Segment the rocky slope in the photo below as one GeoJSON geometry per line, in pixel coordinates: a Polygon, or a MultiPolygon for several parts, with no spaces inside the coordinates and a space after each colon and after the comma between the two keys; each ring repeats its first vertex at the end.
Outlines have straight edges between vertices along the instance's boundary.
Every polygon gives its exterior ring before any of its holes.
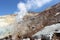
{"type": "Polygon", "coordinates": [[[36,33],[39,31],[40,31],[47,26],[50,25],[58,23],[60,23],[60,3],[57,4],[46,10],[40,13],[30,13],[27,15],[25,15],[22,22],[20,21],[21,22],[16,22],[16,16],[18,16],[14,14],[12,15],[0,16],[0,38],[3,38],[7,36],[12,35],[12,39],[17,40],[20,38],[30,37],[30,38],[36,33]],[[18,37],[19,37],[19,38],[18,39],[18,37]]]}
{"type": "Polygon", "coordinates": [[[15,20],[15,16],[13,15],[14,16],[10,15],[6,15],[4,16],[0,16],[0,38],[3,38],[11,34],[10,32],[13,30],[12,27],[13,25],[10,24],[14,24],[15,20]]]}

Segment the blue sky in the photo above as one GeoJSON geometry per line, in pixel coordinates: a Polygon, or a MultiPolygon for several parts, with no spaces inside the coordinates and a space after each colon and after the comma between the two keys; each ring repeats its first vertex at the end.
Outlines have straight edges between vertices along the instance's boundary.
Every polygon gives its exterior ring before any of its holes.
{"type": "MultiPolygon", "coordinates": [[[[0,0],[0,15],[12,14],[17,11],[18,11],[17,4],[22,1],[22,2],[26,3],[26,0],[0,0]]],[[[43,6],[36,9],[32,9],[32,7],[29,11],[39,12],[42,11],[48,7],[49,7],[59,2],[60,2],[60,0],[52,0],[52,1],[44,5],[43,6]]]]}

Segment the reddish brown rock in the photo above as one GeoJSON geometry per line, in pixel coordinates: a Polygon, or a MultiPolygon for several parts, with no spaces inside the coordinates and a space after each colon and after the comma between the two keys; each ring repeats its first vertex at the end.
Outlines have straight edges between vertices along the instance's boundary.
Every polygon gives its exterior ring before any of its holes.
{"type": "Polygon", "coordinates": [[[54,24],[59,23],[60,23],[60,3],[59,3],[55,5],[51,7],[51,8],[40,13],[36,16],[35,17],[31,23],[33,25],[37,25],[35,28],[35,30],[32,29],[32,31],[24,35],[25,36],[29,36],[30,37],[37,32],[44,28],[45,26],[54,24]]]}

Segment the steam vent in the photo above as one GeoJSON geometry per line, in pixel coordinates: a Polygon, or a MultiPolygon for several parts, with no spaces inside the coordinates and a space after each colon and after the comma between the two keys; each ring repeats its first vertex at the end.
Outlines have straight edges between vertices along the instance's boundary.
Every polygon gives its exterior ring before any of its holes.
{"type": "Polygon", "coordinates": [[[53,6],[48,8],[42,12],[38,13],[33,12],[29,12],[28,14],[23,17],[22,21],[21,21],[18,19],[19,20],[18,23],[16,18],[18,14],[7,15],[1,16],[0,17],[0,40],[60,40],[60,3],[58,3],[53,6]]]}

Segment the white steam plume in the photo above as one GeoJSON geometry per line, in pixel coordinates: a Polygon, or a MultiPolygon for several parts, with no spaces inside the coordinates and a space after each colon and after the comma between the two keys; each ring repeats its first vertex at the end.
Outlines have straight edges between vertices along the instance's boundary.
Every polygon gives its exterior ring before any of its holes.
{"type": "Polygon", "coordinates": [[[20,2],[20,4],[19,2],[17,6],[19,10],[20,11],[16,13],[18,13],[17,20],[18,21],[22,21],[22,19],[27,13],[26,5],[24,3],[20,2]]]}
{"type": "Polygon", "coordinates": [[[43,6],[44,5],[49,2],[53,0],[25,0],[28,2],[24,3],[22,2],[18,3],[17,8],[18,6],[19,12],[16,13],[18,13],[17,20],[18,22],[20,20],[21,21],[26,14],[27,16],[27,12],[31,9],[31,10],[36,9],[43,6]]]}

